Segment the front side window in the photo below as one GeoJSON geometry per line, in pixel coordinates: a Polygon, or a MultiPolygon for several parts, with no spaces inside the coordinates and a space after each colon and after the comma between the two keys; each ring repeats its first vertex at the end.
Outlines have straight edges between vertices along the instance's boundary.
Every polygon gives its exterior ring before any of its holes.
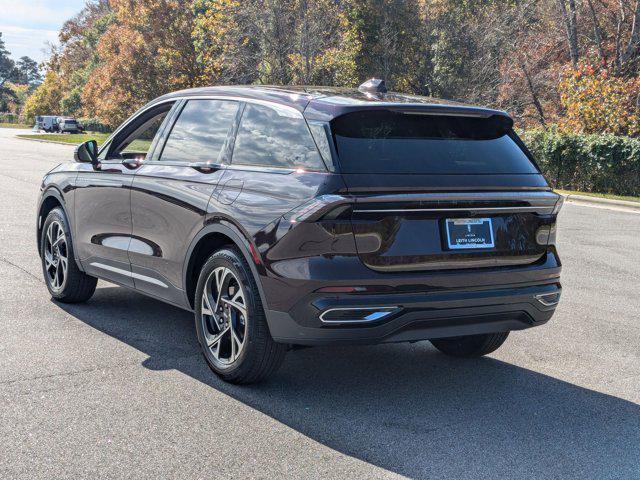
{"type": "Polygon", "coordinates": [[[142,114],[123,129],[123,130],[114,140],[109,148],[108,159],[134,158],[142,160],[146,158],[156,134],[160,128],[171,108],[172,103],[167,103],[142,114]]]}
{"type": "Polygon", "coordinates": [[[238,108],[238,102],[218,100],[189,100],[184,107],[170,133],[160,157],[160,161],[195,163],[219,163],[222,155],[224,146],[234,121],[238,108]]]}
{"type": "Polygon", "coordinates": [[[324,171],[325,167],[304,119],[298,112],[284,107],[247,104],[242,116],[241,122],[236,137],[232,163],[234,164],[296,169],[298,168],[324,171]]]}

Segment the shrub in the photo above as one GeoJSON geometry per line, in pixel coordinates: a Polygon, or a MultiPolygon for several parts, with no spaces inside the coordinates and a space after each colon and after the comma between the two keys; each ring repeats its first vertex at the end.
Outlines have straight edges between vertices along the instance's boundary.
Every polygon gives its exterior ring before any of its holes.
{"type": "Polygon", "coordinates": [[[529,148],[549,182],[556,188],[598,193],[609,193],[621,195],[640,196],[640,139],[608,134],[581,134],[563,133],[554,128],[528,130],[522,134],[523,140],[529,148]]]}
{"type": "Polygon", "coordinates": [[[20,123],[20,118],[18,114],[6,112],[0,112],[0,123],[11,123],[15,124],[20,123]]]}
{"type": "Polygon", "coordinates": [[[112,129],[108,126],[100,122],[100,120],[95,118],[76,118],[85,129],[87,131],[106,133],[111,133],[112,129]]]}

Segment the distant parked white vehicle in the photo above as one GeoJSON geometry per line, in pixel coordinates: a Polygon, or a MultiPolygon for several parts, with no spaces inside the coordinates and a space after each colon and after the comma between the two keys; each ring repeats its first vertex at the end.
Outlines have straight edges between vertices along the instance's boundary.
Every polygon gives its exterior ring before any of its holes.
{"type": "Polygon", "coordinates": [[[55,132],[59,131],[58,119],[61,117],[55,116],[46,115],[42,116],[36,116],[36,122],[34,126],[34,130],[43,130],[46,132],[55,132]]]}
{"type": "Polygon", "coordinates": [[[82,133],[83,129],[79,122],[75,119],[70,117],[58,117],[58,131],[61,133],[67,132],[72,133],[82,133]]]}

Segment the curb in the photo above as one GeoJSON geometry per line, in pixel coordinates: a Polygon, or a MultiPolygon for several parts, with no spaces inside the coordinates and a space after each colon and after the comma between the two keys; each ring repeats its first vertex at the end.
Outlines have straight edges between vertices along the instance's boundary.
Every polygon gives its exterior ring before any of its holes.
{"type": "Polygon", "coordinates": [[[76,146],[80,144],[78,143],[72,143],[64,142],[49,140],[42,139],[30,138],[21,137],[16,135],[15,138],[23,140],[30,141],[45,143],[50,143],[54,144],[72,146],[76,146]]]}
{"type": "Polygon", "coordinates": [[[600,197],[596,197],[573,194],[564,195],[565,200],[573,203],[586,204],[591,204],[594,206],[607,207],[611,207],[619,209],[630,210],[640,213],[640,202],[636,202],[623,200],[609,199],[600,197]]]}

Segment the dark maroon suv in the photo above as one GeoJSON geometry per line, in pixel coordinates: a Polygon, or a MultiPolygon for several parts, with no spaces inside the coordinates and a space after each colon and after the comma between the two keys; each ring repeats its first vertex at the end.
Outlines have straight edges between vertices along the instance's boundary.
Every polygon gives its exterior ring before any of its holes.
{"type": "Polygon", "coordinates": [[[98,277],[194,312],[197,335],[208,364],[224,380],[241,383],[262,379],[276,370],[291,345],[346,344],[429,340],[443,353],[459,356],[478,356],[492,352],[504,342],[509,332],[542,324],[551,318],[560,297],[560,264],[555,245],[556,218],[562,198],[552,192],[525,146],[512,129],[512,120],[505,112],[386,92],[383,82],[369,81],[357,90],[316,87],[214,87],[181,91],[162,96],[143,107],[114,132],[99,151],[92,140],[79,146],[73,159],[49,172],[44,178],[37,219],[38,243],[46,282],[54,300],[79,303],[92,297],[98,277]]]}

